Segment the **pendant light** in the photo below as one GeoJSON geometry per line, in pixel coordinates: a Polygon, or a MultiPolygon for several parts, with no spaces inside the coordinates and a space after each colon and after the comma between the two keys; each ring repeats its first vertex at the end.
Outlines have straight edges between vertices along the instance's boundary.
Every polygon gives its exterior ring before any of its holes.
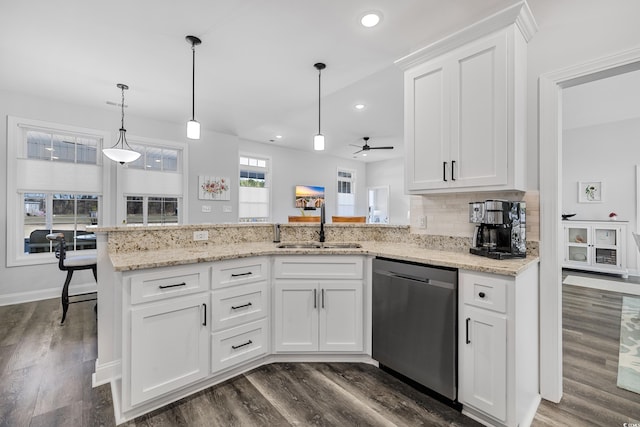
{"type": "Polygon", "coordinates": [[[191,119],[187,123],[187,138],[192,139],[200,139],[200,123],[195,120],[195,46],[201,44],[201,40],[197,36],[188,35],[186,38],[187,42],[191,44],[192,50],[192,115],[191,119]]]}
{"type": "Polygon", "coordinates": [[[112,160],[123,164],[137,160],[141,154],[133,150],[129,145],[126,139],[126,130],[124,127],[124,91],[129,89],[128,85],[119,83],[117,87],[121,89],[122,94],[121,101],[121,126],[119,130],[119,138],[115,145],[110,148],[103,149],[103,154],[112,160]],[[125,148],[125,144],[127,148],[125,148]]]}
{"type": "Polygon", "coordinates": [[[319,151],[324,150],[325,146],[325,141],[324,136],[321,132],[321,71],[327,67],[324,63],[317,63],[313,65],[319,71],[318,84],[318,134],[314,136],[313,142],[314,144],[314,150],[319,151]]]}

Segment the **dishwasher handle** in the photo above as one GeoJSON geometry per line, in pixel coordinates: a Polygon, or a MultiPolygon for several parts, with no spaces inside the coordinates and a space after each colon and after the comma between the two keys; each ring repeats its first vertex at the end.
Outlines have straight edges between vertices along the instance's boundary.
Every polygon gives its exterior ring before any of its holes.
{"type": "Polygon", "coordinates": [[[418,277],[400,273],[389,271],[376,271],[373,273],[383,275],[394,278],[416,282],[423,284],[435,286],[448,289],[456,289],[456,283],[445,282],[432,279],[425,277],[418,277]]]}

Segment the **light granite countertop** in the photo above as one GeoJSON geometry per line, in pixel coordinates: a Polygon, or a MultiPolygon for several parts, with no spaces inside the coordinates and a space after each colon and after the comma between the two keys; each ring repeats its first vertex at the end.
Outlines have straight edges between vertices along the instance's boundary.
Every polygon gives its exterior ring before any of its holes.
{"type": "Polygon", "coordinates": [[[456,268],[509,276],[515,276],[540,260],[535,255],[522,259],[496,260],[467,253],[433,249],[429,249],[416,245],[401,243],[370,241],[358,241],[362,248],[277,248],[277,243],[267,242],[256,242],[210,245],[199,247],[160,249],[145,251],[110,253],[109,256],[114,269],[119,272],[222,260],[258,256],[283,255],[344,255],[348,254],[377,256],[438,266],[456,268]]]}

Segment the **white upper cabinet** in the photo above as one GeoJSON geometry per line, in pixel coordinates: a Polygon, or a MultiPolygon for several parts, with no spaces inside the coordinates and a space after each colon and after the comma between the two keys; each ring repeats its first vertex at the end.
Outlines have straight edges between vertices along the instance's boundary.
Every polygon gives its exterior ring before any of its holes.
{"type": "Polygon", "coordinates": [[[404,85],[405,109],[405,167],[406,191],[411,194],[473,191],[526,190],[526,43],[536,29],[527,4],[520,3],[453,35],[400,59],[396,63],[405,69],[404,85]]]}

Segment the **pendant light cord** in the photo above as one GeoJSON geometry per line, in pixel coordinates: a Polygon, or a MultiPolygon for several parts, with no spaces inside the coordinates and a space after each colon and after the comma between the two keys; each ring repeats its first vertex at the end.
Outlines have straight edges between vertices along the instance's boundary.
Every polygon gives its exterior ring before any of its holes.
{"type": "Polygon", "coordinates": [[[195,120],[195,43],[192,43],[192,120],[195,120]]]}
{"type": "Polygon", "coordinates": [[[321,69],[319,69],[319,83],[318,88],[319,86],[318,93],[318,106],[319,104],[318,111],[318,134],[321,134],[321,69]]]}

